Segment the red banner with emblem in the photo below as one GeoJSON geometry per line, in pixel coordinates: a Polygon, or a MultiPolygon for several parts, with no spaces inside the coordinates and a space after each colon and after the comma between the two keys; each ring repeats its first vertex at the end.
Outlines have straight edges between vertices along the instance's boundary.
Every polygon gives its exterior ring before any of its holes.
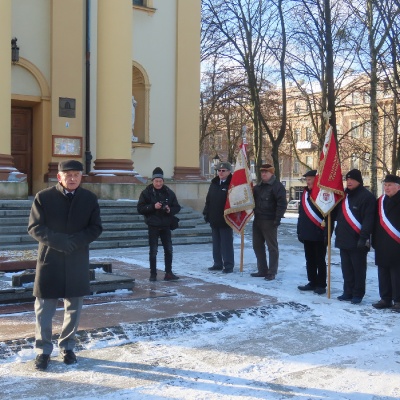
{"type": "Polygon", "coordinates": [[[232,229],[238,233],[242,232],[245,226],[252,216],[254,207],[254,201],[252,189],[252,183],[249,169],[247,163],[245,144],[242,144],[237,157],[235,167],[229,187],[224,212],[224,217],[227,224],[232,227],[232,229]]]}
{"type": "Polygon", "coordinates": [[[344,192],[341,167],[336,140],[333,134],[332,126],[328,125],[328,126],[322,152],[321,152],[318,170],[311,193],[311,199],[320,212],[325,216],[330,213],[335,206],[344,198],[344,192]]]}

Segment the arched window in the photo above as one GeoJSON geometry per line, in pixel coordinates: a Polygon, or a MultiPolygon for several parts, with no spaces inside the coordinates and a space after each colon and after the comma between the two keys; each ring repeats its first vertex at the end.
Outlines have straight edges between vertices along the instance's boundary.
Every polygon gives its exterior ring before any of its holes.
{"type": "Polygon", "coordinates": [[[135,109],[131,111],[134,116],[133,130],[134,142],[141,143],[149,143],[149,100],[150,86],[147,74],[143,68],[137,63],[133,61],[132,72],[132,102],[135,109]]]}

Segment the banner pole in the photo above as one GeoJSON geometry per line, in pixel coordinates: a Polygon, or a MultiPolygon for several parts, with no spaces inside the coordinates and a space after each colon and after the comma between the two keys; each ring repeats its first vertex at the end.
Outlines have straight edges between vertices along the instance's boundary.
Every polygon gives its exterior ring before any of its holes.
{"type": "Polygon", "coordinates": [[[327,295],[328,299],[330,299],[330,295],[331,275],[331,214],[329,211],[328,218],[328,272],[327,291],[327,295]]]}
{"type": "Polygon", "coordinates": [[[244,229],[242,229],[241,234],[241,248],[240,265],[240,272],[243,273],[243,267],[244,249],[244,229]]]}

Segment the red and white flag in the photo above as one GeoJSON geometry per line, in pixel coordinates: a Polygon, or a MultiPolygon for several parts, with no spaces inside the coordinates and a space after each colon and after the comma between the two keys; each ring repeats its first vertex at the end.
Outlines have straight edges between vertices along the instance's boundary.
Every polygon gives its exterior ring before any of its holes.
{"type": "Polygon", "coordinates": [[[253,214],[254,205],[254,201],[252,187],[252,183],[249,169],[247,165],[247,159],[245,147],[245,144],[241,144],[237,157],[234,172],[228,190],[228,194],[224,210],[224,217],[227,224],[232,227],[232,229],[238,233],[242,232],[245,226],[253,214]]]}
{"type": "Polygon", "coordinates": [[[329,125],[327,130],[322,152],[321,152],[318,171],[315,180],[311,194],[311,199],[315,205],[324,216],[330,213],[335,206],[344,198],[344,192],[341,167],[336,140],[333,134],[332,126],[329,125]]]}

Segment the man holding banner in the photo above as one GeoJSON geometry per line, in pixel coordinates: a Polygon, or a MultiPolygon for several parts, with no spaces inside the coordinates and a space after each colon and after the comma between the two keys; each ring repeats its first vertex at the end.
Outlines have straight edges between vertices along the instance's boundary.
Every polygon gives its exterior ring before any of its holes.
{"type": "Polygon", "coordinates": [[[205,221],[210,224],[212,231],[213,257],[213,266],[207,268],[211,271],[221,271],[224,273],[232,273],[234,266],[233,232],[231,227],[226,222],[224,216],[224,210],[228,194],[228,190],[232,177],[230,162],[221,162],[217,167],[217,172],[218,176],[212,179],[206,198],[206,201],[203,213],[205,221]]]}
{"type": "Polygon", "coordinates": [[[252,183],[249,169],[247,163],[246,149],[245,126],[243,129],[243,141],[236,159],[235,169],[230,182],[228,194],[225,205],[224,214],[225,221],[233,230],[241,235],[241,246],[240,269],[241,273],[243,270],[244,234],[244,230],[246,225],[253,215],[254,201],[252,189],[252,183]]]}
{"type": "Polygon", "coordinates": [[[297,230],[298,240],[303,243],[306,262],[307,277],[309,282],[306,285],[298,286],[298,289],[302,291],[312,291],[317,294],[321,295],[326,293],[327,264],[326,266],[327,239],[326,235],[327,229],[325,226],[324,218],[311,200],[310,194],[314,184],[317,170],[311,170],[302,176],[306,179],[306,187],[303,192],[300,202],[299,209],[299,216],[297,226],[297,230]]]}

